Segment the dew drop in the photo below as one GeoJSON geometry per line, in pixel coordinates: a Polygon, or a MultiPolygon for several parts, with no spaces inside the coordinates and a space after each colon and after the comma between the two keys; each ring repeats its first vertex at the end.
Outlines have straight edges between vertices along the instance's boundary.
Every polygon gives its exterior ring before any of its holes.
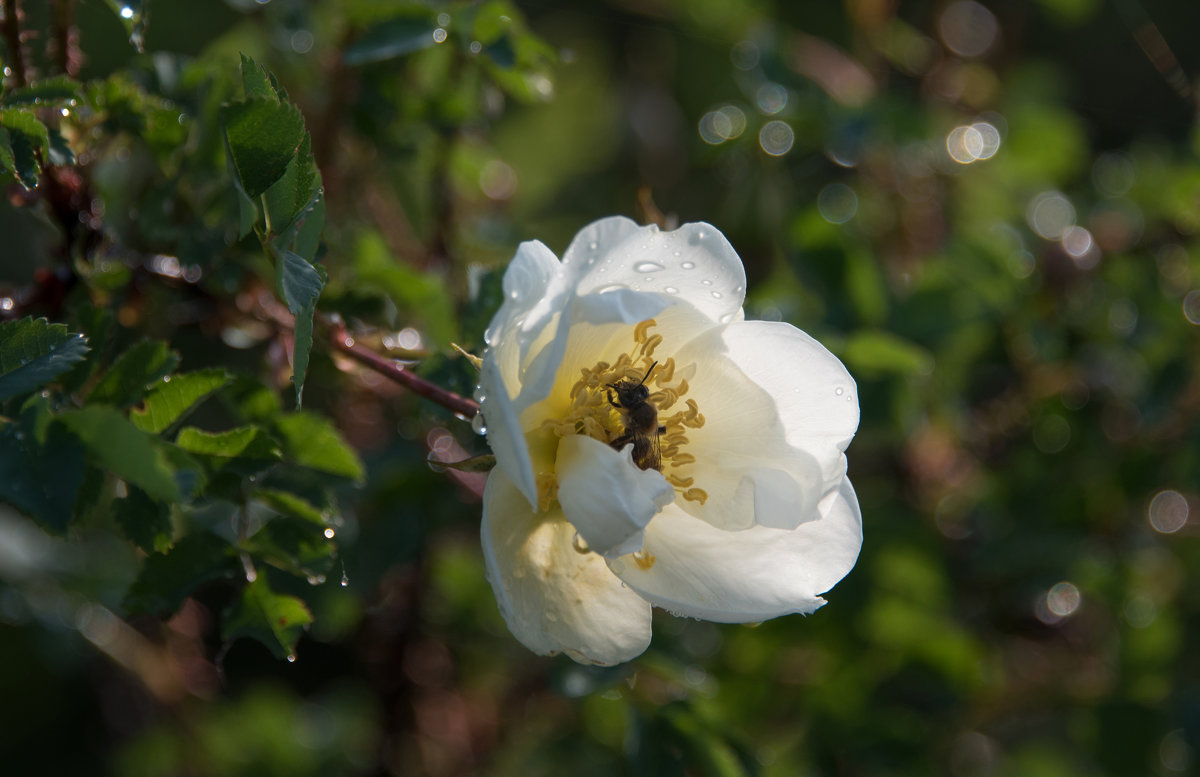
{"type": "Polygon", "coordinates": [[[681,252],[677,250],[673,252],[673,255],[677,257],[681,256],[681,252]]]}
{"type": "Polygon", "coordinates": [[[326,528],[323,533],[326,539],[333,539],[335,535],[335,530],[332,528],[326,528]]]}
{"type": "Polygon", "coordinates": [[[645,261],[635,264],[633,268],[636,272],[643,273],[651,273],[663,270],[666,267],[654,262],[645,261]]]}
{"type": "Polygon", "coordinates": [[[706,286],[711,286],[712,284],[712,280],[710,279],[704,279],[703,281],[702,279],[702,284],[706,286]]]}
{"type": "Polygon", "coordinates": [[[717,291],[711,291],[711,296],[716,299],[721,299],[723,295],[722,294],[721,292],[717,291]]]}
{"type": "Polygon", "coordinates": [[[839,387],[835,388],[835,395],[838,396],[842,396],[844,393],[844,388],[839,386],[839,387]]]}
{"type": "Polygon", "coordinates": [[[681,263],[681,269],[690,270],[695,268],[695,263],[690,261],[685,261],[681,263]]]}
{"type": "Polygon", "coordinates": [[[668,286],[664,288],[665,292],[669,294],[677,294],[680,292],[676,287],[668,286]]]}
{"type": "Polygon", "coordinates": [[[163,376],[162,381],[164,383],[168,383],[172,380],[170,375],[165,375],[167,376],[163,376]]]}
{"type": "Polygon", "coordinates": [[[289,654],[286,660],[290,663],[295,663],[298,657],[294,654],[289,654]]]}
{"type": "Polygon", "coordinates": [[[349,579],[346,573],[344,572],[340,582],[341,587],[349,587],[350,583],[349,579]]]}
{"type": "Polygon", "coordinates": [[[720,317],[720,323],[726,324],[731,322],[734,317],[732,313],[726,313],[720,317]]]}
{"type": "Polygon", "coordinates": [[[589,250],[596,251],[598,248],[598,243],[595,241],[591,241],[589,244],[589,250]]]}
{"type": "Polygon", "coordinates": [[[471,427],[474,432],[479,435],[486,435],[487,429],[483,415],[481,413],[477,413],[471,420],[471,427]]]}

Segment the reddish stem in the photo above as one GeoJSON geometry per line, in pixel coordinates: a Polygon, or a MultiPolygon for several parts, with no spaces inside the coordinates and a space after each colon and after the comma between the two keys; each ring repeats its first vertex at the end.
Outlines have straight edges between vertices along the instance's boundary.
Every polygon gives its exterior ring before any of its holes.
{"type": "Polygon", "coordinates": [[[467,419],[474,417],[479,409],[478,403],[426,380],[393,361],[357,343],[341,323],[332,323],[329,341],[334,348],[382,375],[404,386],[411,391],[436,403],[467,419]]]}

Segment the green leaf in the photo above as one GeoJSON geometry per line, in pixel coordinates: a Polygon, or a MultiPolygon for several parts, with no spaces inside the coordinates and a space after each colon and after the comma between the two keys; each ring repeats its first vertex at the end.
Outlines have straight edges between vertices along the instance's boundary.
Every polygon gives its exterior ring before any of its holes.
{"type": "Polygon", "coordinates": [[[437,26],[433,19],[395,18],[380,23],[370,28],[354,43],[343,51],[343,62],[352,66],[384,61],[427,48],[436,44],[433,34],[437,26]]]}
{"type": "Polygon", "coordinates": [[[271,77],[263,66],[259,65],[254,59],[242,53],[241,58],[241,69],[243,80],[243,85],[246,97],[252,98],[278,99],[278,94],[271,77]]]}
{"type": "Polygon", "coordinates": [[[277,443],[261,427],[247,426],[219,433],[209,433],[193,427],[186,427],[181,430],[175,442],[178,447],[190,453],[222,458],[244,458],[258,460],[277,460],[282,456],[277,443]]]}
{"type": "Polygon", "coordinates": [[[315,578],[326,575],[333,568],[336,545],[324,535],[325,528],[307,521],[284,517],[268,521],[259,531],[239,545],[243,550],[281,570],[300,576],[315,578]]]}
{"type": "Polygon", "coordinates": [[[143,340],[121,354],[88,395],[89,402],[100,402],[124,407],[138,403],[151,386],[167,376],[178,363],[179,357],[162,341],[143,340]]]}
{"type": "Polygon", "coordinates": [[[256,97],[224,105],[221,112],[228,147],[238,176],[247,195],[253,198],[262,194],[283,175],[305,136],[304,121],[297,106],[272,99],[256,97]]]}
{"type": "Polygon", "coordinates": [[[903,374],[927,374],[932,371],[934,362],[931,354],[922,347],[888,332],[871,330],[859,330],[847,339],[841,356],[852,372],[860,372],[865,375],[886,373],[903,374]]]}
{"type": "Polygon", "coordinates": [[[173,531],[170,519],[170,510],[168,505],[153,500],[141,489],[127,485],[128,495],[113,502],[113,509],[115,520],[129,540],[147,553],[167,551],[171,544],[173,531]]]}
{"type": "Polygon", "coordinates": [[[16,172],[16,167],[15,154],[8,130],[0,125],[0,176],[6,176],[12,174],[15,178],[16,172]]]}
{"type": "Polygon", "coordinates": [[[146,558],[139,573],[124,598],[124,607],[129,611],[163,614],[176,612],[186,597],[202,584],[213,580],[234,578],[242,575],[242,568],[235,548],[215,535],[205,532],[199,532],[182,537],[166,555],[152,554],[146,558]]]}
{"type": "Polygon", "coordinates": [[[161,433],[186,414],[202,400],[215,391],[229,384],[232,378],[224,369],[212,368],[193,372],[174,375],[154,385],[139,408],[132,411],[130,418],[134,425],[146,432],[161,433]]]}
{"type": "Polygon", "coordinates": [[[9,146],[12,152],[13,167],[21,184],[28,190],[36,187],[40,173],[39,155],[47,154],[49,146],[49,136],[47,128],[31,111],[22,109],[0,110],[0,126],[7,130],[9,146]]]}
{"type": "Polygon", "coordinates": [[[0,106],[8,107],[19,106],[57,107],[65,104],[71,104],[82,99],[80,84],[66,76],[57,76],[8,92],[0,100],[0,106]]]}
{"type": "Polygon", "coordinates": [[[309,135],[305,135],[297,152],[288,164],[283,176],[268,188],[263,195],[263,203],[267,221],[273,234],[278,236],[275,242],[280,248],[289,249],[300,227],[322,197],[320,174],[311,151],[309,135]]]}
{"type": "Polygon", "coordinates": [[[138,429],[119,411],[111,407],[100,405],[92,405],[81,409],[67,411],[61,416],[64,423],[81,438],[94,459],[105,469],[146,491],[150,496],[161,501],[173,502],[180,498],[180,489],[164,452],[155,445],[155,438],[138,429]]]}
{"type": "Polygon", "coordinates": [[[48,323],[44,318],[34,319],[26,318],[22,320],[0,324],[0,401],[31,391],[49,382],[85,358],[88,349],[86,340],[82,335],[69,333],[65,325],[48,323]]]}
{"type": "Polygon", "coordinates": [[[293,381],[296,391],[298,408],[302,403],[302,390],[312,344],[313,317],[317,300],[327,277],[323,269],[308,262],[302,257],[290,251],[283,251],[276,257],[277,283],[280,296],[284,299],[295,318],[293,346],[293,381]]]}
{"type": "Polygon", "coordinates": [[[22,413],[21,421],[0,424],[0,499],[36,521],[49,531],[65,533],[72,517],[78,491],[84,479],[85,451],[80,441],[61,424],[51,423],[44,430],[39,442],[32,413],[22,413]]]}
{"type": "Polygon", "coordinates": [[[301,519],[323,527],[327,525],[325,518],[321,511],[304,498],[290,492],[277,489],[257,489],[251,493],[251,497],[262,502],[283,515],[301,519]]]}
{"type": "Polygon", "coordinates": [[[297,463],[308,468],[359,481],[364,477],[364,468],[356,453],[345,442],[330,422],[325,417],[303,412],[297,412],[280,419],[276,427],[283,439],[284,447],[289,457],[297,463]]]}
{"type": "Polygon", "coordinates": [[[65,137],[56,130],[49,130],[49,141],[48,160],[51,165],[60,166],[70,166],[76,164],[76,158],[74,153],[65,137]]]}
{"type": "Polygon", "coordinates": [[[223,637],[227,642],[243,637],[248,637],[258,640],[280,659],[291,655],[303,630],[314,619],[304,602],[295,597],[273,592],[264,578],[260,577],[244,587],[239,598],[223,613],[223,637]]]}

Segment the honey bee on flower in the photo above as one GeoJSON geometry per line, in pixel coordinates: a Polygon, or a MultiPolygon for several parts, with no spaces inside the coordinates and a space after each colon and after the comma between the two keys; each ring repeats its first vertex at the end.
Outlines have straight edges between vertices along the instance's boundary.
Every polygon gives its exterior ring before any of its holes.
{"type": "Polygon", "coordinates": [[[751,622],[820,608],[823,594],[852,568],[863,540],[858,503],[846,474],[845,449],[856,431],[859,415],[854,381],[839,361],[810,336],[786,323],[743,320],[745,269],[724,235],[708,224],[689,224],[668,233],[615,216],[592,223],[576,236],[561,261],[539,241],[522,243],[504,278],[505,301],[487,330],[480,381],[481,409],[496,462],[484,492],[482,538],[489,579],[510,630],[524,645],[541,654],[564,652],[581,663],[615,664],[638,656],[650,642],[652,605],[677,614],[720,622],[751,622]]]}

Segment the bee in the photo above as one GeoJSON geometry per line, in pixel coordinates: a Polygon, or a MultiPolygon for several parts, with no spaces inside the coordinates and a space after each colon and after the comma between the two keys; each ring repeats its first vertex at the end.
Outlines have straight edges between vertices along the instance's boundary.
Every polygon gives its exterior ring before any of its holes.
{"type": "Polygon", "coordinates": [[[650,390],[645,384],[656,365],[655,361],[640,382],[634,383],[630,378],[606,385],[607,397],[610,404],[621,412],[625,425],[623,433],[610,443],[611,448],[620,451],[628,444],[633,443],[632,459],[639,468],[661,470],[661,460],[658,436],[666,432],[666,427],[658,425],[658,408],[649,400],[650,390]]]}

